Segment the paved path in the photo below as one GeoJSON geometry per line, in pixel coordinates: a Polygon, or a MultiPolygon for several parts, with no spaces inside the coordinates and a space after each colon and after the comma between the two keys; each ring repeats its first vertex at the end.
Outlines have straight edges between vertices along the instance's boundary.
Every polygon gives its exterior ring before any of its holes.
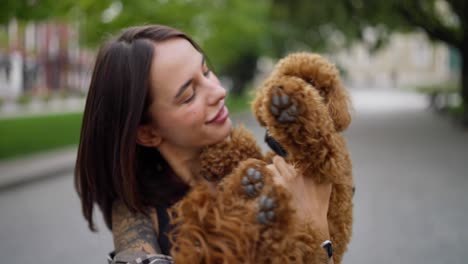
{"type": "MultiPolygon", "coordinates": [[[[425,102],[422,97],[383,91],[377,92],[355,91],[355,119],[347,134],[354,164],[357,192],[355,198],[355,217],[354,234],[349,251],[345,257],[344,263],[367,263],[372,264],[409,263],[413,264],[442,263],[461,264],[466,262],[464,253],[468,247],[468,144],[468,133],[454,127],[449,121],[424,110],[425,102]]],[[[81,214],[79,203],[73,187],[71,173],[60,177],[50,178],[0,192],[0,258],[2,263],[104,263],[104,255],[112,246],[110,234],[103,226],[100,215],[96,216],[101,231],[95,235],[89,232],[81,214]]],[[[263,137],[263,130],[252,126],[257,123],[247,115],[241,115],[235,119],[244,119],[247,126],[255,131],[259,140],[263,137]]]]}
{"type": "Polygon", "coordinates": [[[354,172],[357,191],[355,197],[355,214],[354,237],[344,263],[377,263],[381,264],[410,263],[445,263],[458,264],[467,263],[466,252],[468,245],[468,132],[456,128],[447,120],[424,110],[425,102],[420,97],[389,93],[384,91],[376,94],[363,91],[354,93],[357,110],[354,121],[347,134],[354,166],[354,172]]]}
{"type": "Polygon", "coordinates": [[[24,184],[28,184],[34,181],[43,179],[43,178],[56,176],[73,170],[76,159],[77,151],[76,145],[55,150],[51,150],[45,153],[36,153],[16,158],[4,160],[0,161],[0,190],[5,189],[24,184]]]}
{"type": "Polygon", "coordinates": [[[79,201],[73,186],[73,179],[70,172],[62,177],[55,177],[49,178],[16,188],[7,190],[0,193],[0,238],[0,263],[21,264],[19,263],[56,264],[105,263],[105,256],[112,248],[111,235],[104,227],[101,215],[96,216],[100,232],[94,234],[89,231],[82,215],[79,201]]]}

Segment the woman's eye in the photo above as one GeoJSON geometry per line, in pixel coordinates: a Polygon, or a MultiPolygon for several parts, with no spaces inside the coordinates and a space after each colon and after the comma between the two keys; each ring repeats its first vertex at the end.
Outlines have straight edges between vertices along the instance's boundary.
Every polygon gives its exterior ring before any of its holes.
{"type": "Polygon", "coordinates": [[[208,76],[211,72],[210,68],[209,70],[208,68],[203,74],[205,75],[203,76],[208,76]]]}
{"type": "Polygon", "coordinates": [[[182,103],[185,103],[183,104],[191,102],[195,97],[196,94],[194,90],[192,94],[192,95],[182,103]]]}

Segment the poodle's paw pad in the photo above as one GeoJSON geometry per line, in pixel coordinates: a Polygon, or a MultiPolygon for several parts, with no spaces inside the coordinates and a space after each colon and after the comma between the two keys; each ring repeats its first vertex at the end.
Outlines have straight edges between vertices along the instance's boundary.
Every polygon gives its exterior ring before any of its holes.
{"type": "Polygon", "coordinates": [[[273,88],[271,102],[269,109],[272,115],[281,123],[287,123],[295,121],[298,114],[298,107],[297,103],[286,94],[281,86],[273,88]]]}
{"type": "Polygon", "coordinates": [[[266,195],[262,195],[259,200],[257,206],[258,213],[257,216],[257,220],[260,224],[267,225],[268,225],[275,221],[276,217],[276,211],[275,213],[276,204],[276,200],[266,195]]]}
{"type": "Polygon", "coordinates": [[[260,171],[254,168],[249,168],[246,170],[246,174],[242,177],[242,187],[246,195],[250,197],[254,197],[258,196],[263,188],[264,184],[264,177],[260,171]]]}

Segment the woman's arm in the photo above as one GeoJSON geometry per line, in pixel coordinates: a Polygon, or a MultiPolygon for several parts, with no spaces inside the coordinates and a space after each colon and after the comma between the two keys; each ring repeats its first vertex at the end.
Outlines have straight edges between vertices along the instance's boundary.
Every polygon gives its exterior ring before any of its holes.
{"type": "Polygon", "coordinates": [[[157,215],[154,209],[148,209],[148,217],[140,213],[132,214],[122,202],[118,201],[113,204],[112,219],[112,231],[115,249],[116,253],[133,251],[144,252],[148,254],[160,254],[161,252],[159,247],[157,238],[158,230],[157,215]]]}
{"type": "Polygon", "coordinates": [[[169,256],[163,255],[159,246],[157,237],[158,231],[158,220],[156,211],[153,209],[148,209],[148,213],[149,217],[141,213],[133,214],[128,209],[122,202],[115,202],[113,206],[112,215],[112,231],[116,256],[108,259],[110,264],[124,263],[127,264],[150,263],[173,264],[173,259],[169,256]]]}
{"type": "MultiPolygon", "coordinates": [[[[327,239],[330,239],[328,224],[328,218],[327,218],[332,186],[331,183],[324,183],[318,184],[313,179],[305,178],[298,174],[295,168],[289,164],[280,156],[276,156],[272,158],[273,163],[267,166],[273,174],[273,177],[276,183],[281,185],[289,191],[292,197],[292,205],[296,210],[297,216],[301,223],[312,225],[316,229],[322,233],[327,239]]],[[[333,264],[333,258],[330,258],[327,263],[333,264]]]]}

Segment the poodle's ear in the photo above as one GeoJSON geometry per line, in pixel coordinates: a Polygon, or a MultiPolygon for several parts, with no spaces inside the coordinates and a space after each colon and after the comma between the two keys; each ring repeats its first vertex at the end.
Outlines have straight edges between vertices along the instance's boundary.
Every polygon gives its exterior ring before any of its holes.
{"type": "Polygon", "coordinates": [[[263,89],[261,87],[257,92],[257,93],[254,100],[251,104],[251,108],[254,115],[261,126],[265,128],[266,124],[263,119],[262,117],[262,113],[263,109],[261,108],[262,102],[263,98],[264,100],[263,92],[262,94],[263,89]]]}
{"type": "Polygon", "coordinates": [[[331,89],[326,99],[327,99],[328,109],[331,117],[334,122],[334,124],[336,131],[341,132],[345,130],[349,125],[351,121],[351,117],[350,112],[351,104],[349,96],[339,80],[337,80],[334,89],[331,89]]]}

